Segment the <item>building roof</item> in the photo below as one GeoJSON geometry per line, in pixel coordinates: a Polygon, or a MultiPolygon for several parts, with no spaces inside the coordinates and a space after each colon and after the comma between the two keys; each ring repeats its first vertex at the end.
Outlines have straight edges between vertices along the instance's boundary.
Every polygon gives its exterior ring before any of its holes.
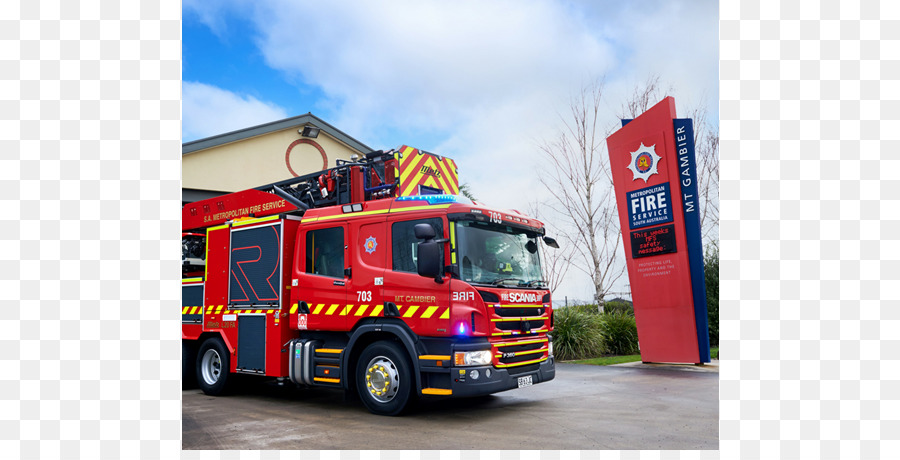
{"type": "Polygon", "coordinates": [[[353,138],[311,113],[268,123],[188,142],[182,144],[182,155],[250,138],[285,129],[308,124],[317,127],[337,140],[362,153],[370,153],[373,149],[353,138]]]}

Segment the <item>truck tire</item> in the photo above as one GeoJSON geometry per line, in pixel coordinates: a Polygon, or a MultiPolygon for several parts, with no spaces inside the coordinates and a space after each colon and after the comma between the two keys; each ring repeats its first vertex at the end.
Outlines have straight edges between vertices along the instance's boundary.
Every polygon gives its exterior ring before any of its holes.
{"type": "Polygon", "coordinates": [[[208,339],[201,345],[197,354],[196,363],[196,377],[197,383],[200,388],[205,394],[215,396],[225,394],[230,389],[233,376],[229,373],[230,367],[230,355],[224,343],[220,338],[215,337],[208,339]]]}
{"type": "Polygon", "coordinates": [[[360,398],[366,407],[374,414],[392,416],[400,414],[409,407],[414,394],[414,383],[411,366],[406,351],[397,342],[379,341],[368,346],[359,357],[356,368],[356,384],[360,398]]]}

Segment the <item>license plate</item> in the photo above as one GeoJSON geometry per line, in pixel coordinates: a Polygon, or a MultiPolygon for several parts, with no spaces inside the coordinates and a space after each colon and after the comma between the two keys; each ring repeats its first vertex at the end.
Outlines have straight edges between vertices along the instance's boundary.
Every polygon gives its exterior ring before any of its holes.
{"type": "Polygon", "coordinates": [[[519,377],[518,380],[518,388],[521,388],[533,385],[532,375],[528,375],[528,376],[519,377]]]}

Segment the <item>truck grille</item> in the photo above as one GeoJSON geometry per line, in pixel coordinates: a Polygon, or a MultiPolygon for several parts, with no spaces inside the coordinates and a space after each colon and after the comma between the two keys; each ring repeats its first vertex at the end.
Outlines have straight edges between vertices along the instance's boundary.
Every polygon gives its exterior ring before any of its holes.
{"type": "Polygon", "coordinates": [[[544,307],[536,308],[506,308],[495,306],[494,310],[493,310],[496,315],[503,317],[539,316],[543,315],[545,311],[544,307]]]}
{"type": "Polygon", "coordinates": [[[498,367],[515,367],[533,364],[540,364],[534,361],[543,361],[547,356],[549,345],[547,339],[530,339],[517,342],[500,342],[493,344],[494,364],[498,367]]]}

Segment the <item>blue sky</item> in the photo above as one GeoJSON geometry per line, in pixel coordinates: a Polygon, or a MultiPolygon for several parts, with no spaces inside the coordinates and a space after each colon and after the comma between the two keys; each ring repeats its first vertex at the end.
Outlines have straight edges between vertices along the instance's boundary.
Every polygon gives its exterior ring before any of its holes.
{"type": "Polygon", "coordinates": [[[606,126],[616,124],[615,113],[633,88],[654,73],[669,87],[681,114],[701,104],[718,127],[718,3],[712,0],[623,2],[515,0],[471,1],[314,2],[287,0],[224,0],[219,2],[183,1],[183,141],[188,141],[311,112],[376,150],[408,144],[454,158],[458,162],[462,182],[468,182],[478,198],[494,206],[526,210],[531,202],[547,200],[548,194],[537,180],[542,167],[537,145],[552,138],[571,99],[584,85],[603,79],[606,126]]]}

